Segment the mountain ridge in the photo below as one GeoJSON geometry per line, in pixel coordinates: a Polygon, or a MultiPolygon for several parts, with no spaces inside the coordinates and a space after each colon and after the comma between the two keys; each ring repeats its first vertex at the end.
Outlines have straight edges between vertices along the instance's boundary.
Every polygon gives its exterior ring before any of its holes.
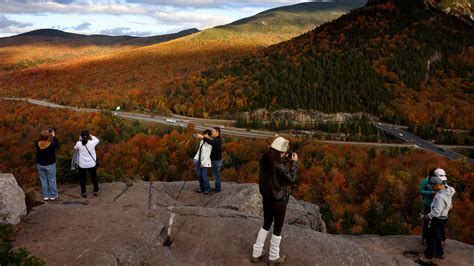
{"type": "MultiPolygon", "coordinates": [[[[325,112],[354,112],[363,111],[378,115],[389,121],[397,123],[432,123],[446,127],[458,126],[465,128],[474,123],[472,101],[462,95],[470,92],[469,60],[473,55],[468,48],[474,46],[473,28],[457,18],[436,9],[426,9],[423,3],[405,0],[399,1],[388,0],[372,2],[334,21],[326,23],[312,31],[285,42],[270,46],[254,57],[247,57],[224,66],[212,67],[194,79],[169,87],[179,97],[200,92],[204,101],[211,102],[199,110],[208,114],[222,114],[258,108],[314,109],[325,112]],[[438,101],[444,102],[442,111],[430,113],[423,109],[427,104],[437,105],[438,101]],[[456,80],[459,91],[450,92],[441,84],[447,80],[456,80]],[[467,115],[455,118],[449,114],[449,105],[453,105],[456,111],[467,115]],[[408,96],[406,94],[428,93],[430,97],[408,96]],[[434,95],[434,89],[443,93],[443,98],[434,95]],[[451,79],[448,75],[457,75],[460,79],[451,79]],[[451,95],[455,95],[455,101],[449,101],[451,95]],[[193,89],[186,92],[183,87],[193,89]],[[413,97],[421,103],[413,102],[413,97]],[[211,105],[214,101],[220,104],[211,105]],[[417,117],[414,113],[423,114],[417,117]]],[[[176,104],[195,107],[178,97],[169,97],[171,107],[176,104]]]]}
{"type": "Polygon", "coordinates": [[[40,29],[8,37],[0,38],[0,47],[4,46],[21,45],[33,42],[38,42],[59,41],[57,40],[51,40],[48,38],[60,38],[63,40],[70,40],[85,44],[96,45],[135,45],[139,44],[144,45],[149,45],[171,40],[182,37],[199,32],[199,30],[195,28],[191,28],[174,33],[159,35],[143,37],[127,36],[129,35],[114,36],[98,34],[92,34],[88,35],[73,33],[55,29],[40,29]],[[27,38],[39,38],[30,40],[27,38]]]}

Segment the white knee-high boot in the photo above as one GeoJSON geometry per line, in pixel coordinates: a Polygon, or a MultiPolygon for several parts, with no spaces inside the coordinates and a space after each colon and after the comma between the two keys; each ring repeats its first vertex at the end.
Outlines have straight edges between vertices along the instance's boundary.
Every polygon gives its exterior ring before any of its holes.
{"type": "Polygon", "coordinates": [[[272,236],[270,244],[269,261],[275,261],[279,259],[280,257],[280,243],[282,238],[281,236],[277,236],[273,234],[272,235],[272,236]]]}
{"type": "Polygon", "coordinates": [[[269,231],[264,230],[266,229],[261,228],[258,233],[258,235],[255,243],[253,246],[253,252],[252,257],[255,258],[259,258],[262,254],[263,248],[269,231]]]}

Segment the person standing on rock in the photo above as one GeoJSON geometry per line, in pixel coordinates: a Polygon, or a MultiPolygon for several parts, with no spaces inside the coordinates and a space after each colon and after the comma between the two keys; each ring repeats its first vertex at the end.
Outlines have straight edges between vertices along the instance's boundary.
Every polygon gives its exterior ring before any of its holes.
{"type": "MultiPolygon", "coordinates": [[[[444,170],[440,168],[434,168],[429,171],[428,176],[423,179],[420,185],[419,190],[423,197],[424,211],[424,215],[428,214],[431,210],[431,205],[436,194],[436,192],[433,188],[433,184],[430,181],[432,177],[437,177],[441,179],[446,186],[447,184],[447,179],[446,174],[444,170]]],[[[428,225],[426,221],[424,221],[422,235],[422,245],[426,245],[426,241],[428,233],[428,229],[427,225],[428,225]]],[[[443,229],[441,233],[441,239],[443,247],[445,242],[446,238],[445,230],[443,229]]]]}
{"type": "Polygon", "coordinates": [[[40,138],[35,144],[36,151],[37,157],[37,167],[41,185],[42,192],[44,201],[55,200],[59,195],[57,190],[56,177],[56,151],[59,145],[59,143],[52,128],[41,131],[40,138]]]}
{"type": "Polygon", "coordinates": [[[264,217],[264,222],[263,227],[259,230],[256,241],[253,247],[252,262],[257,264],[265,254],[263,251],[265,241],[271,226],[274,222],[273,232],[270,243],[269,262],[270,265],[279,264],[284,264],[286,256],[280,254],[281,233],[286,212],[287,204],[289,200],[289,185],[297,181],[297,175],[296,177],[298,156],[296,153],[288,153],[289,140],[279,137],[274,139],[269,149],[262,157],[260,161],[259,190],[262,198],[264,217]],[[283,163],[290,161],[289,170],[283,163]]]}
{"type": "Polygon", "coordinates": [[[97,166],[97,157],[95,149],[99,142],[99,139],[96,137],[91,135],[87,130],[83,130],[80,135],[79,139],[73,148],[79,151],[79,161],[78,166],[80,181],[81,191],[81,195],[83,198],[87,198],[86,189],[86,181],[87,171],[90,174],[93,185],[94,192],[94,196],[99,196],[99,186],[97,174],[96,170],[97,166]]]}
{"type": "MultiPolygon", "coordinates": [[[[205,137],[201,138],[201,139],[199,148],[194,158],[194,162],[197,176],[199,183],[200,188],[195,191],[206,195],[210,193],[211,191],[208,178],[208,169],[212,166],[210,157],[212,152],[213,148],[210,144],[206,143],[203,139],[205,137]]],[[[211,135],[211,130],[207,129],[203,131],[203,135],[199,134],[195,135],[196,137],[200,138],[200,136],[205,136],[207,137],[211,135]]]]}
{"type": "Polygon", "coordinates": [[[222,191],[221,184],[221,179],[220,170],[222,166],[222,143],[220,135],[221,135],[221,129],[218,127],[214,127],[211,132],[212,134],[211,136],[201,135],[197,135],[207,143],[212,146],[212,151],[210,156],[215,184],[214,192],[218,193],[222,191]]]}
{"type": "Polygon", "coordinates": [[[455,193],[455,188],[448,186],[439,176],[433,176],[430,181],[433,185],[436,194],[431,205],[431,208],[429,213],[425,215],[420,213],[420,215],[428,224],[427,246],[424,258],[420,258],[423,263],[431,263],[434,256],[435,258],[444,259],[444,252],[442,243],[442,234],[447,223],[449,210],[452,208],[452,198],[455,193]]]}
{"type": "MultiPolygon", "coordinates": [[[[425,177],[420,184],[419,189],[420,194],[422,195],[424,208],[424,212],[423,212],[425,215],[429,213],[431,209],[431,204],[436,193],[436,191],[434,191],[432,186],[429,182],[431,178],[435,176],[434,172],[437,168],[434,168],[429,171],[428,176],[425,177]]],[[[424,221],[422,233],[422,245],[426,245],[426,241],[428,233],[427,221],[424,221]]]]}

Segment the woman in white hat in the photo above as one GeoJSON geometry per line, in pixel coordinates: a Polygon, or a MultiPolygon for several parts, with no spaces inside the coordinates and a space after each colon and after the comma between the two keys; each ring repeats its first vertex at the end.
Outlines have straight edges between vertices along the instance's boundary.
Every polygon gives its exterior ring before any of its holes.
{"type": "Polygon", "coordinates": [[[271,226],[274,221],[273,233],[270,242],[269,265],[279,264],[283,264],[286,256],[279,254],[279,248],[281,240],[281,233],[286,212],[287,205],[290,195],[288,189],[290,184],[294,183],[297,178],[296,174],[298,157],[297,153],[288,153],[289,140],[277,136],[274,140],[270,148],[262,157],[260,161],[259,188],[263,200],[264,222],[263,227],[259,230],[257,238],[253,247],[252,262],[257,263],[265,254],[263,251],[264,244],[271,226]],[[290,169],[287,169],[283,162],[288,160],[292,163],[290,169]]]}

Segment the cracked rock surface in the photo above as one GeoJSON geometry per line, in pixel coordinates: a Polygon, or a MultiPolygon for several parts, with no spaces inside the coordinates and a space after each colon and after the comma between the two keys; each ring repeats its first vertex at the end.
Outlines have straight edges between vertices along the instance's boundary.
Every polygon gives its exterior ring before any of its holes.
{"type": "MultiPolygon", "coordinates": [[[[80,187],[60,188],[60,199],[37,207],[22,221],[14,246],[25,247],[34,255],[44,258],[48,265],[250,265],[251,249],[259,229],[263,224],[260,195],[256,184],[245,184],[223,183],[223,192],[204,196],[193,191],[198,187],[197,182],[140,182],[130,186],[120,183],[101,184],[101,195],[95,198],[90,192],[87,199],[80,198],[80,187]]],[[[287,264],[292,265],[416,265],[414,257],[424,250],[416,236],[342,236],[326,234],[324,225],[316,205],[291,199],[289,205],[280,248],[282,254],[287,255],[287,264]]],[[[445,260],[436,264],[440,265],[474,265],[474,247],[449,239],[445,260]]],[[[268,255],[269,238],[265,247],[268,255]]]]}

